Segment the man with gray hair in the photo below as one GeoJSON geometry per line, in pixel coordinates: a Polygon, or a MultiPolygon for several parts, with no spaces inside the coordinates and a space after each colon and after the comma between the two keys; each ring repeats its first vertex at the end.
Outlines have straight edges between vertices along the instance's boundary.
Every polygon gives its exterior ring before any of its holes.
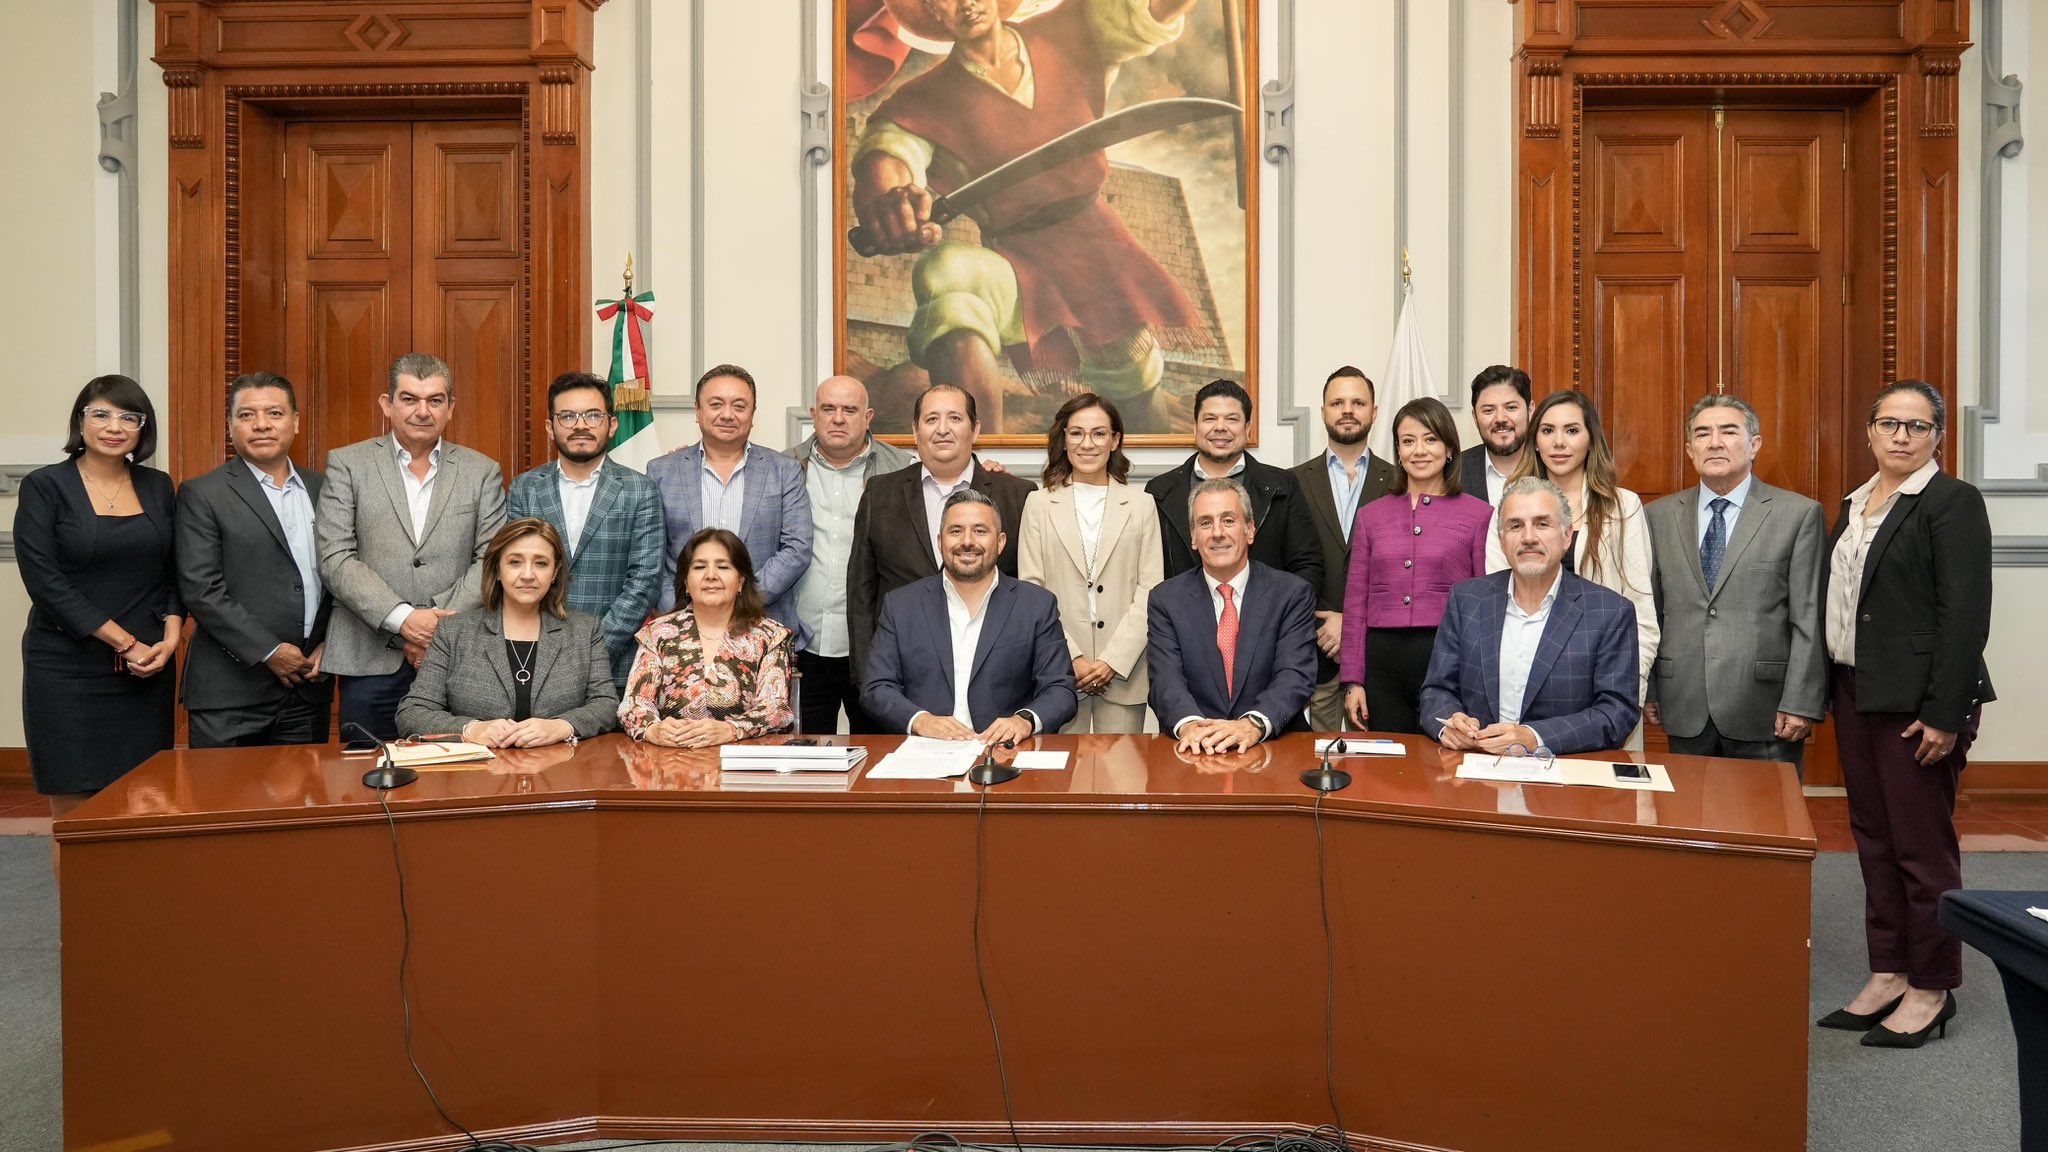
{"type": "Polygon", "coordinates": [[[1454,584],[1437,634],[1420,702],[1423,723],[1447,749],[1517,754],[1565,754],[1621,747],[1640,719],[1635,610],[1624,597],[1561,568],[1573,531],[1565,494],[1551,481],[1531,477],[1507,483],[1498,512],[1498,532],[1510,569],[1454,584]]]}
{"type": "Polygon", "coordinates": [[[1212,753],[1246,749],[1281,732],[1307,730],[1305,710],[1316,681],[1315,591],[1306,580],[1249,558],[1257,532],[1250,493],[1236,478],[1217,478],[1195,483],[1186,500],[1191,547],[1200,565],[1162,582],[1150,593],[1147,657],[1151,680],[1150,703],[1163,732],[1173,735],[1181,752],[1212,753]]]}
{"type": "Polygon", "coordinates": [[[1648,684],[1645,717],[1664,726],[1674,753],[1783,761],[1801,765],[1805,738],[1822,715],[1827,673],[1819,576],[1826,559],[1822,508],[1812,499],[1765,483],[1753,471],[1762,442],[1757,414],[1749,404],[1733,395],[1709,394],[1693,405],[1685,426],[1686,450],[1701,483],[1652,502],[1645,510],[1652,543],[1654,600],[1662,639],[1648,684]]]}
{"type": "Polygon", "coordinates": [[[968,486],[948,495],[941,511],[939,545],[943,571],[887,593],[867,655],[862,704],[883,730],[939,739],[1013,743],[1038,733],[1059,731],[1077,712],[1075,681],[1056,598],[1049,591],[1000,572],[997,563],[1008,541],[997,506],[989,494],[968,486]]]}
{"type": "Polygon", "coordinates": [[[451,369],[429,353],[408,353],[394,361],[379,406],[391,433],[331,451],[316,518],[320,573],[339,608],[329,621],[324,668],[340,679],[340,721],[357,724],[384,740],[398,737],[395,713],[442,618],[480,605],[481,560],[489,542],[504,520],[505,497],[499,464],[487,456],[442,439],[454,408],[451,369]]]}

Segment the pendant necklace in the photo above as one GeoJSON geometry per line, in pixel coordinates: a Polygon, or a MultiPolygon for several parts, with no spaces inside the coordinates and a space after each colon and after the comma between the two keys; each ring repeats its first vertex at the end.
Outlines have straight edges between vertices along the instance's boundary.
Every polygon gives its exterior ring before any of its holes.
{"type": "MultiPolygon", "coordinates": [[[[520,655],[519,648],[520,642],[509,642],[514,660],[517,665],[515,672],[515,681],[523,685],[531,681],[531,672],[532,650],[524,659],[520,655]]],[[[535,643],[537,648],[537,642],[528,642],[535,643]]]]}

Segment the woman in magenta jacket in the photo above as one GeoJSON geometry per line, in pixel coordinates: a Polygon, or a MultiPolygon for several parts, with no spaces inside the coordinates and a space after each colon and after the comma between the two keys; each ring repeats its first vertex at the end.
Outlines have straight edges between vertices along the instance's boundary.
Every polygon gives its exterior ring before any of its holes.
{"type": "Polygon", "coordinates": [[[1344,604],[1340,668],[1347,718],[1360,730],[1423,734],[1417,705],[1451,585],[1485,573],[1486,535],[1492,509],[1485,499],[1460,493],[1458,436],[1451,415],[1440,401],[1423,397],[1401,407],[1394,420],[1395,455],[1402,473],[1388,494],[1360,508],[1354,523],[1344,604]]]}

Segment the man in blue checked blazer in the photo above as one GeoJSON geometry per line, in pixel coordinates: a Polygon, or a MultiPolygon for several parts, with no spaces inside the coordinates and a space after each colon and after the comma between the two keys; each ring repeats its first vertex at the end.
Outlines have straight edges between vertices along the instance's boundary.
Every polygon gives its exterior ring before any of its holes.
{"type": "Polygon", "coordinates": [[[556,378],[548,390],[549,428],[557,459],[514,477],[507,496],[508,518],[536,517],[552,523],[569,549],[567,608],[599,618],[614,681],[623,689],[636,649],[634,635],[659,600],[663,570],[665,532],[661,499],[655,483],[642,474],[606,456],[617,423],[607,382],[587,372],[568,372],[556,378]]]}
{"type": "Polygon", "coordinates": [[[1548,481],[1529,477],[1506,486],[1497,518],[1500,541],[1512,568],[1454,585],[1436,639],[1420,702],[1423,722],[1446,748],[1500,753],[1522,750],[1560,755],[1620,747],[1639,721],[1637,627],[1633,606],[1618,594],[1561,569],[1571,534],[1570,510],[1562,491],[1548,481]]]}
{"type": "Polygon", "coordinates": [[[675,565],[682,548],[695,533],[706,527],[721,527],[736,533],[744,544],[769,615],[795,630],[798,626],[793,589],[810,562],[813,532],[809,498],[801,466],[788,456],[749,443],[757,400],[755,381],[745,368],[725,363],[709,369],[695,384],[696,412],[702,436],[700,443],[657,457],[646,470],[660,491],[666,519],[666,556],[659,608],[665,613],[675,607],[675,565]]]}

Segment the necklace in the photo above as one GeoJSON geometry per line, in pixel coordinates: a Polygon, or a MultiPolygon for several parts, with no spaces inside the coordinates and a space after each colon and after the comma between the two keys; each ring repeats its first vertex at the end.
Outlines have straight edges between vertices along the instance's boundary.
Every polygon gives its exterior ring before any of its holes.
{"type": "Polygon", "coordinates": [[[105,497],[107,510],[113,511],[123,486],[116,486],[112,495],[107,495],[103,489],[81,470],[80,477],[92,491],[105,497]]]}
{"type": "Polygon", "coordinates": [[[533,656],[537,649],[537,641],[508,641],[513,658],[517,666],[515,672],[515,681],[521,684],[527,684],[531,679],[531,665],[533,656]],[[528,648],[525,657],[520,656],[521,644],[534,646],[528,648]]]}

